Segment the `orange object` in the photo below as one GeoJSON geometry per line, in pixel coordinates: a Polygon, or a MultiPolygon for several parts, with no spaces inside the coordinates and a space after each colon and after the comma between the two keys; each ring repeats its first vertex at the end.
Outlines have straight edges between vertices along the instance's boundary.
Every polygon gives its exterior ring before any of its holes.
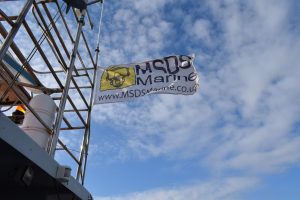
{"type": "Polygon", "coordinates": [[[16,110],[21,111],[19,112],[25,113],[26,109],[22,106],[20,106],[20,105],[16,107],[16,110]]]}

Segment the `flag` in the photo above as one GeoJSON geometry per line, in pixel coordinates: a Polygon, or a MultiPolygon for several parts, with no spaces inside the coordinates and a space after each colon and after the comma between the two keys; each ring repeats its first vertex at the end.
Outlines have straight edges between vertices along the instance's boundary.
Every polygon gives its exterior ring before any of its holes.
{"type": "Polygon", "coordinates": [[[105,69],[98,69],[97,74],[97,81],[95,91],[94,104],[112,103],[126,101],[147,95],[148,94],[153,94],[157,93],[162,94],[170,94],[191,95],[195,93],[199,86],[199,78],[197,73],[193,64],[194,56],[184,55],[175,55],[173,56],[169,56],[140,63],[125,64],[110,66],[105,69]]]}

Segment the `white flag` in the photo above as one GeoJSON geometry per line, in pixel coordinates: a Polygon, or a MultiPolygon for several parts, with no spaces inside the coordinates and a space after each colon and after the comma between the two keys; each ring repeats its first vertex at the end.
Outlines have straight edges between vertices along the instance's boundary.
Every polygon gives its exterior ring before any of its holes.
{"type": "Polygon", "coordinates": [[[94,104],[111,103],[125,101],[149,94],[157,93],[174,94],[191,95],[195,93],[199,86],[199,78],[197,73],[193,64],[194,56],[180,55],[170,56],[141,63],[137,63],[120,65],[110,66],[105,69],[99,69],[97,73],[98,80],[96,86],[94,104]]]}

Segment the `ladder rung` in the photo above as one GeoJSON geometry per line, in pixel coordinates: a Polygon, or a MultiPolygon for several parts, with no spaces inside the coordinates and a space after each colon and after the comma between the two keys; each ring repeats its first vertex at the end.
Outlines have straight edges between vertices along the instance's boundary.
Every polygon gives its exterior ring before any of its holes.
{"type": "MultiPolygon", "coordinates": [[[[78,109],[79,113],[80,112],[88,111],[88,109],[78,109]]],[[[77,112],[74,110],[66,110],[63,112],[77,112]]]]}
{"type": "Polygon", "coordinates": [[[88,76],[86,73],[84,74],[73,75],[73,77],[77,77],[88,76]]]}
{"type": "Polygon", "coordinates": [[[66,127],[59,129],[64,131],[67,130],[78,130],[87,128],[83,126],[81,127],[72,127],[68,128],[66,127]]]}
{"type": "MultiPolygon", "coordinates": [[[[91,86],[80,86],[77,88],[82,89],[89,89],[93,87],[91,86]]],[[[75,87],[71,87],[68,89],[78,89],[75,87]]]]}

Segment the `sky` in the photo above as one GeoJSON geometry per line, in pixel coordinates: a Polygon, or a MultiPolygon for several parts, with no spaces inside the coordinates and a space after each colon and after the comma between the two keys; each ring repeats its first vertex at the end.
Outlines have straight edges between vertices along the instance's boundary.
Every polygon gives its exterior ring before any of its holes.
{"type": "MultiPolygon", "coordinates": [[[[200,79],[200,90],[193,96],[165,95],[151,95],[129,102],[95,105],[92,115],[91,145],[89,154],[85,184],[96,200],[146,200],[150,199],[169,200],[220,200],[252,200],[257,199],[288,200],[296,200],[300,198],[300,103],[300,90],[298,85],[300,74],[299,60],[300,44],[300,2],[296,0],[155,0],[131,0],[115,1],[105,0],[101,39],[101,49],[100,66],[138,62],[170,55],[189,54],[195,53],[196,58],[195,63],[200,79]]],[[[95,20],[99,13],[99,6],[90,11],[95,20]]],[[[88,41],[95,45],[96,37],[91,36],[88,41]]]]}

